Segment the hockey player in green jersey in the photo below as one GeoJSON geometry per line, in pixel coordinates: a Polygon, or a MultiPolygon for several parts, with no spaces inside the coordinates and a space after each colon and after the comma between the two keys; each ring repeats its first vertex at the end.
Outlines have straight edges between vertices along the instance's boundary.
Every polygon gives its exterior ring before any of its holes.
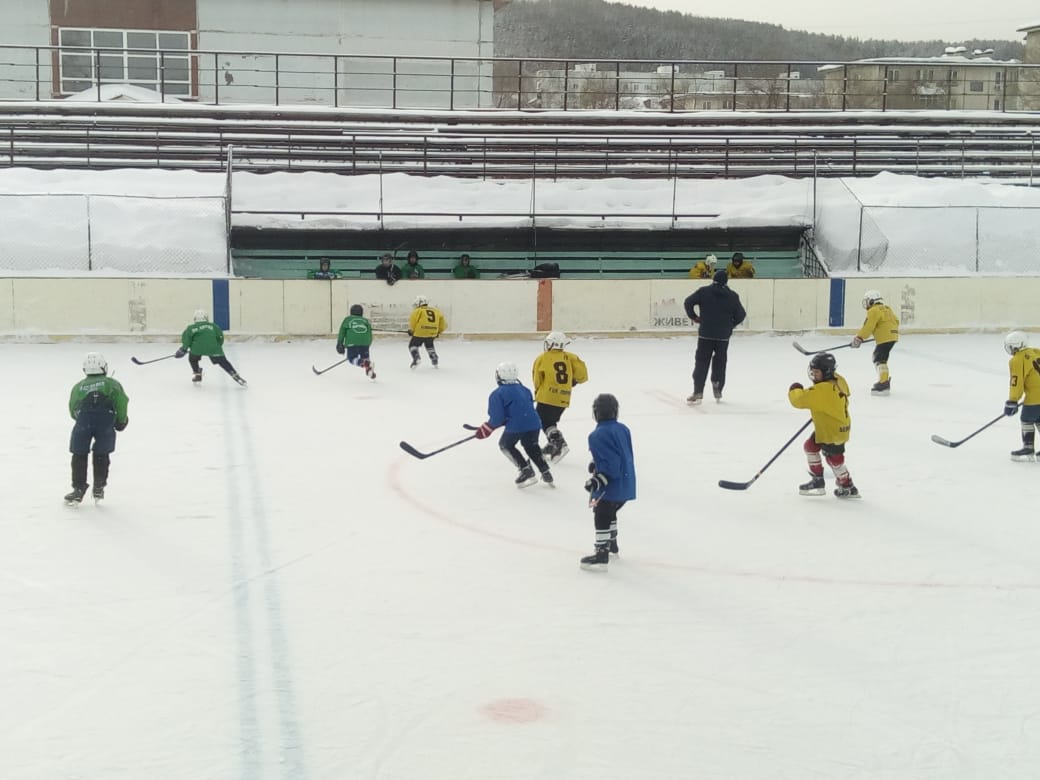
{"type": "Polygon", "coordinates": [[[184,329],[181,339],[181,347],[175,354],[176,359],[188,355],[193,375],[192,381],[199,384],[202,380],[202,368],[200,364],[200,357],[208,356],[213,364],[219,365],[239,384],[245,386],[246,382],[237,372],[225,356],[223,350],[224,334],[218,326],[208,320],[207,313],[201,309],[194,312],[193,323],[184,329]]]}
{"type": "Polygon", "coordinates": [[[117,431],[123,431],[128,423],[128,398],[120,383],[107,375],[107,363],[101,353],[91,352],[85,356],[82,367],[85,377],[72,388],[68,408],[75,423],[70,439],[72,490],[64,499],[70,505],[79,504],[85,496],[87,488],[87,457],[93,442],[93,498],[97,501],[103,499],[110,466],[110,455],[115,449],[117,431]]]}
{"type": "Polygon", "coordinates": [[[337,354],[346,355],[348,362],[362,368],[370,379],[375,379],[374,365],[370,359],[370,346],[373,340],[371,322],[363,316],[363,307],[357,303],[350,307],[350,314],[342,321],[339,331],[336,346],[337,354]]]}

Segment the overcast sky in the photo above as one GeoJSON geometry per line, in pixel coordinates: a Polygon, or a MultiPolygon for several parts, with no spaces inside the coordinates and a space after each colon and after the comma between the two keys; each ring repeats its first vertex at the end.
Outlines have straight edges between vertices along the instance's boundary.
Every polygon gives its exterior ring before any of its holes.
{"type": "Polygon", "coordinates": [[[992,8],[982,4],[950,3],[939,0],[919,0],[914,3],[885,0],[857,4],[837,3],[830,0],[792,0],[779,4],[771,0],[731,0],[724,5],[710,4],[693,0],[624,0],[627,4],[681,12],[702,16],[727,17],[778,24],[787,28],[863,39],[872,38],[904,40],[941,39],[950,42],[975,39],[1021,40],[1023,35],[1015,31],[1020,27],[1040,23],[1040,8],[1029,0],[1005,0],[992,8]]]}

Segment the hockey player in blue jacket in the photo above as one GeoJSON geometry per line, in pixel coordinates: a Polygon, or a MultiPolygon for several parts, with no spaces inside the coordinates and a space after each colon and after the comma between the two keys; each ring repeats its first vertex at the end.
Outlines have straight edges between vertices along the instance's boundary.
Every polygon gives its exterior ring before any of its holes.
{"type": "Polygon", "coordinates": [[[619,407],[618,399],[610,394],[601,394],[593,400],[593,413],[597,426],[589,435],[588,441],[593,460],[589,465],[590,477],[583,486],[590,495],[590,505],[593,509],[595,530],[595,553],[581,559],[580,564],[583,569],[594,571],[606,571],[610,553],[617,554],[617,514],[627,501],[636,499],[636,478],[630,429],[617,420],[619,407]]]}
{"type": "Polygon", "coordinates": [[[488,397],[488,421],[482,424],[475,434],[478,439],[488,438],[495,428],[504,426],[505,430],[500,438],[499,446],[504,455],[520,470],[515,482],[518,488],[528,487],[539,481],[531,465],[532,461],[541,474],[541,479],[549,485],[553,485],[553,477],[540,449],[538,441],[541,428],[541,421],[535,409],[531,391],[519,382],[517,365],[508,361],[498,365],[495,375],[498,386],[488,397]],[[517,443],[521,444],[530,459],[525,458],[518,450],[517,443]]]}

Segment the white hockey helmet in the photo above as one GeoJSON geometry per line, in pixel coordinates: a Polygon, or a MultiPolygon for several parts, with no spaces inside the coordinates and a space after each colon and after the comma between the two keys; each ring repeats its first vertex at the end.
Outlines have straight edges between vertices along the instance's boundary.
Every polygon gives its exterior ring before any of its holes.
{"type": "Polygon", "coordinates": [[[417,295],[414,300],[413,307],[416,308],[428,305],[428,298],[423,295],[417,295]]]}
{"type": "Polygon", "coordinates": [[[1004,346],[1006,351],[1009,355],[1013,355],[1018,351],[1026,347],[1027,336],[1023,331],[1017,330],[1008,333],[1004,339],[1004,346]]]}
{"type": "Polygon", "coordinates": [[[558,350],[563,350],[570,341],[564,333],[559,331],[552,331],[545,336],[544,347],[546,351],[555,349],[558,350]]]}
{"type": "Polygon", "coordinates": [[[874,304],[879,302],[883,303],[883,298],[881,293],[876,290],[872,289],[867,291],[863,294],[862,303],[864,309],[868,309],[874,304]]]}
{"type": "Polygon", "coordinates": [[[502,362],[496,367],[495,376],[498,384],[513,384],[519,382],[519,378],[517,365],[512,362],[502,362]]]}
{"type": "Polygon", "coordinates": [[[85,355],[82,366],[85,375],[103,375],[107,374],[107,362],[102,354],[97,352],[90,352],[85,355]]]}
{"type": "Polygon", "coordinates": [[[705,258],[704,263],[710,268],[714,268],[717,263],[717,259],[716,255],[712,254],[708,254],[705,258]]]}
{"type": "Polygon", "coordinates": [[[201,309],[196,309],[193,315],[193,319],[196,323],[208,321],[208,316],[206,311],[201,309]]]}

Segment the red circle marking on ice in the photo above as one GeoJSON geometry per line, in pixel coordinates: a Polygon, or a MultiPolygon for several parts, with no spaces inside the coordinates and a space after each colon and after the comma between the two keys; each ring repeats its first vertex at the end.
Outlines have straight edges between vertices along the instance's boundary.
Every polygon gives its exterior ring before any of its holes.
{"type": "Polygon", "coordinates": [[[525,698],[507,698],[493,701],[483,706],[483,712],[489,719],[497,722],[521,724],[534,722],[543,719],[547,713],[546,707],[533,699],[525,698]]]}

